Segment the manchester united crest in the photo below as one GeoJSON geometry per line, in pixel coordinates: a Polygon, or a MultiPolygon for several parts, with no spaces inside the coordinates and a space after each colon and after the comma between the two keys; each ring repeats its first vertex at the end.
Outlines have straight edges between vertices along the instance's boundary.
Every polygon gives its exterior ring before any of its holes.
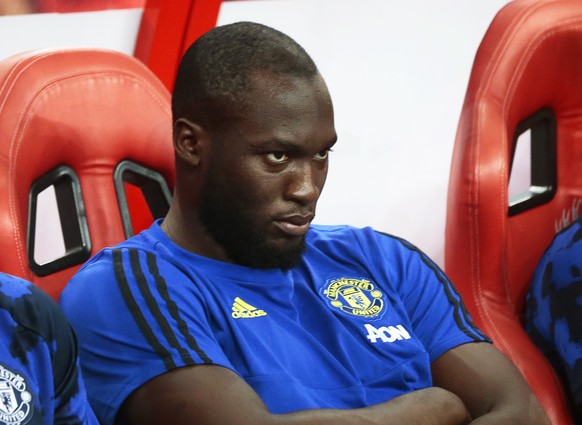
{"type": "Polygon", "coordinates": [[[23,425],[29,422],[32,417],[32,396],[27,387],[27,383],[22,376],[0,365],[0,424],[13,425],[23,425]]]}
{"type": "Polygon", "coordinates": [[[329,301],[332,306],[348,314],[360,317],[373,318],[377,317],[383,312],[384,304],[381,291],[375,288],[374,284],[369,280],[342,277],[328,282],[324,288],[323,293],[329,301]]]}

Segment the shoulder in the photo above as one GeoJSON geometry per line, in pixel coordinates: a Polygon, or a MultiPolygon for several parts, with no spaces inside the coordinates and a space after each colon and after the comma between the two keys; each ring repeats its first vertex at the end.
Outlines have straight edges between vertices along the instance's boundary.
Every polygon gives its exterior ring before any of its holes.
{"type": "Polygon", "coordinates": [[[40,302],[50,302],[51,300],[49,296],[30,282],[24,279],[11,275],[3,273],[0,273],[0,293],[4,299],[5,302],[14,302],[24,297],[37,300],[40,302]]]}
{"type": "Polygon", "coordinates": [[[0,273],[0,308],[7,312],[18,325],[34,332],[41,334],[46,337],[47,330],[57,322],[64,320],[63,316],[56,302],[43,291],[39,288],[26,280],[6,274],[0,273]]]}
{"type": "Polygon", "coordinates": [[[346,225],[312,225],[308,237],[308,243],[318,247],[322,247],[328,245],[332,245],[337,247],[343,246],[352,250],[366,251],[373,250],[378,250],[408,253],[422,253],[416,246],[405,239],[370,227],[362,227],[362,228],[346,225]]]}
{"type": "Polygon", "coordinates": [[[371,238],[375,238],[381,235],[387,236],[370,227],[358,227],[347,225],[318,225],[312,225],[309,232],[308,237],[310,241],[337,242],[341,242],[345,240],[350,240],[371,238]]]}
{"type": "Polygon", "coordinates": [[[549,289],[547,285],[553,285],[552,289],[555,290],[561,287],[569,286],[578,281],[582,273],[582,217],[569,226],[557,233],[552,242],[545,251],[537,265],[532,282],[532,291],[542,290],[546,293],[549,289]]]}
{"type": "Polygon", "coordinates": [[[582,250],[582,217],[581,217],[570,225],[556,233],[554,238],[544,253],[541,263],[550,261],[556,258],[563,258],[567,252],[578,252],[582,250]]]}
{"type": "Polygon", "coordinates": [[[85,333],[93,335],[101,335],[106,328],[109,332],[116,332],[124,327],[131,327],[135,325],[133,315],[147,316],[151,313],[150,308],[154,308],[153,315],[161,308],[165,311],[166,307],[173,311],[175,303],[180,303],[188,295],[180,293],[184,282],[190,282],[182,269],[183,264],[168,251],[167,247],[151,238],[145,240],[141,234],[115,246],[104,249],[91,258],[68,282],[60,297],[60,306],[80,338],[86,337],[85,333]]]}
{"type": "Polygon", "coordinates": [[[149,255],[155,252],[157,241],[152,235],[153,230],[149,229],[116,245],[102,249],[94,255],[75,273],[62,292],[60,300],[61,305],[66,304],[69,298],[84,297],[92,297],[109,293],[117,284],[120,273],[132,269],[132,262],[136,262],[134,257],[149,255]]]}

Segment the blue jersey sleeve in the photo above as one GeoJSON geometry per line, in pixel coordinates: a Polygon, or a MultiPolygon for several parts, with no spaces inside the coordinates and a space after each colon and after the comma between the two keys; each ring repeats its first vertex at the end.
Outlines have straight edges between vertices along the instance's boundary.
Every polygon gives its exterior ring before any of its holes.
{"type": "Polygon", "coordinates": [[[118,410],[130,393],[152,378],[175,368],[199,364],[214,364],[233,369],[210,329],[205,305],[189,279],[175,266],[165,262],[150,252],[131,248],[105,250],[96,256],[77,273],[69,283],[61,297],[61,305],[81,340],[82,368],[87,384],[90,401],[100,421],[104,424],[113,424],[118,410]]]}
{"type": "Polygon", "coordinates": [[[464,343],[482,341],[491,342],[474,324],[463,304],[460,296],[450,281],[441,269],[425,254],[412,244],[400,238],[376,232],[375,236],[380,252],[372,261],[379,270],[384,267],[387,281],[397,293],[407,312],[415,333],[422,342],[433,361],[448,350],[464,343]]]}

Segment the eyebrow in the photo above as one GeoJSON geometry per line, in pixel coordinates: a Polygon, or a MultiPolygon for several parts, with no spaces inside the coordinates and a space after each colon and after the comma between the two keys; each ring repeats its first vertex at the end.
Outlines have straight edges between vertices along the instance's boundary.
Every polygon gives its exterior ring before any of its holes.
{"type": "Polygon", "coordinates": [[[276,149],[285,150],[300,150],[300,145],[296,143],[287,140],[279,139],[269,139],[271,140],[258,141],[249,143],[249,147],[254,150],[278,150],[276,149]]]}
{"type": "MultiPolygon", "coordinates": [[[[249,143],[249,149],[257,151],[274,150],[280,150],[284,151],[297,152],[304,150],[303,146],[299,143],[293,142],[288,140],[280,139],[270,139],[272,140],[258,141],[249,143]]],[[[330,149],[336,144],[337,140],[337,136],[336,136],[328,142],[322,149],[330,149]]]]}

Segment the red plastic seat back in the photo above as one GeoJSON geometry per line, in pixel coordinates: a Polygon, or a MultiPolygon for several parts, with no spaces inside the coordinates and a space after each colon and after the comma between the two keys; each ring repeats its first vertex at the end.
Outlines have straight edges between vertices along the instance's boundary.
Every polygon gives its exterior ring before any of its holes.
{"type": "Polygon", "coordinates": [[[446,226],[445,269],[456,285],[476,322],[518,367],[544,406],[553,424],[572,424],[562,387],[550,365],[530,340],[523,327],[525,299],[536,264],[558,230],[573,220],[582,201],[582,2],[578,0],[517,0],[505,6],[493,20],[476,55],[456,137],[449,186],[446,226]],[[532,148],[531,155],[532,169],[531,192],[510,208],[508,187],[517,134],[531,127],[532,148]]]}
{"type": "Polygon", "coordinates": [[[25,53],[0,61],[0,239],[1,243],[0,270],[33,281],[56,299],[70,277],[86,259],[101,248],[121,241],[166,212],[174,176],[171,130],[170,96],[167,90],[145,66],[135,59],[119,52],[88,49],[48,50],[25,53]],[[45,229],[39,224],[43,214],[38,199],[48,186],[55,191],[66,252],[57,260],[37,265],[33,252],[39,234],[55,229],[45,229]],[[150,210],[135,210],[148,205],[150,210]]]}

